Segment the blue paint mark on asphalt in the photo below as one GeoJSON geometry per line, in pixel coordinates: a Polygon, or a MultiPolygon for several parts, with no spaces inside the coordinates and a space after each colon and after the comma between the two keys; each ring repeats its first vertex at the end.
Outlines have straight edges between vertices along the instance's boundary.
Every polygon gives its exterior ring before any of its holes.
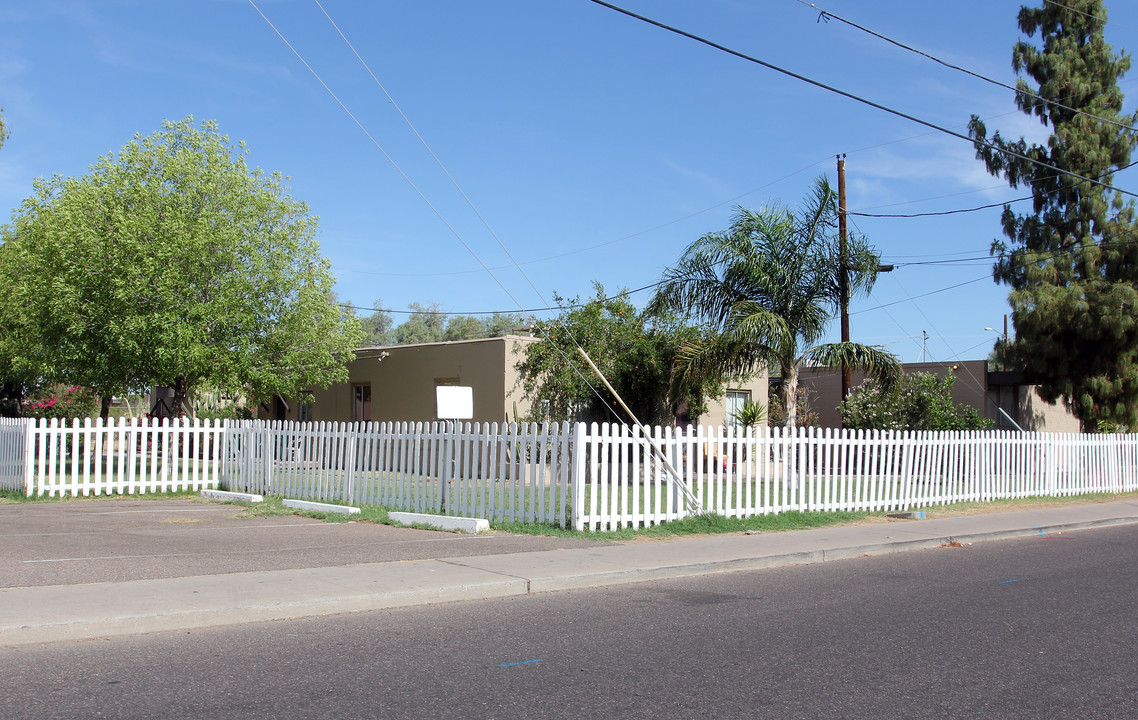
{"type": "Polygon", "coordinates": [[[502,668],[543,662],[542,658],[510,663],[499,664],[498,667],[502,667],[502,668]]]}
{"type": "Polygon", "coordinates": [[[1019,582],[1019,580],[1017,579],[1012,579],[1010,580],[1001,581],[997,584],[1006,584],[1019,582]]]}

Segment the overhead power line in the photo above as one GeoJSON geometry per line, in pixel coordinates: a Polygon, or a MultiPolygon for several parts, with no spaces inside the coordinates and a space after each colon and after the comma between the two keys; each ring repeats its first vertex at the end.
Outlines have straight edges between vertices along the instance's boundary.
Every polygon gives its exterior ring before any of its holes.
{"type": "Polygon", "coordinates": [[[316,80],[367,137],[405,181],[448,229],[456,239],[498,285],[507,296],[520,307],[522,306],[499,279],[486,265],[481,258],[403,170],[364,126],[357,117],[328,85],[300,53],[262,11],[253,0],[248,0],[249,3],[316,80]]]}
{"type": "MultiPolygon", "coordinates": [[[[372,312],[407,314],[440,315],[444,316],[455,315],[465,315],[470,316],[523,313],[533,313],[553,311],[563,311],[567,308],[562,305],[553,305],[538,308],[482,311],[453,312],[438,310],[397,310],[372,307],[368,308],[347,303],[338,303],[339,306],[351,309],[372,312]]],[[[662,280],[637,288],[629,290],[624,290],[618,293],[601,298],[602,302],[628,297],[630,295],[652,289],[661,285],[671,280],[662,280]]]]}
{"type": "MultiPolygon", "coordinates": [[[[934,211],[918,213],[900,214],[874,214],[862,212],[847,211],[847,215],[881,218],[911,218],[933,216],[948,215],[971,212],[1003,206],[1008,204],[1030,200],[1034,196],[1026,196],[1006,201],[969,208],[946,211],[934,211]]],[[[1112,173],[1128,169],[1138,164],[1138,159],[1119,168],[1100,175],[1099,178],[1112,173]]],[[[1053,194],[1059,191],[1053,191],[1044,195],[1053,194]]]]}
{"type": "Polygon", "coordinates": [[[820,18],[828,19],[832,18],[903,49],[931,60],[945,67],[955,70],[984,81],[1046,103],[1064,110],[1086,116],[1102,122],[1116,126],[1132,132],[1138,132],[1138,128],[1122,122],[1092,114],[1063,104],[1055,100],[1044,98],[1032,92],[1002,82],[940,59],[930,54],[900,42],[821,8],[814,4],[805,0],[796,0],[801,4],[811,7],[820,13],[820,18]]]}
{"type": "MultiPolygon", "coordinates": [[[[470,198],[417,129],[354,46],[318,0],[314,0],[315,3],[387,99],[400,115],[404,121],[453,186],[511,262],[510,267],[517,268],[540,300],[544,302],[548,302],[529,276],[522,269],[509,250],[470,198]]],[[[492,270],[484,265],[488,273],[492,270]]]]}
{"type": "MultiPolygon", "coordinates": [[[[503,291],[518,308],[522,308],[521,304],[487,265],[471,246],[467,243],[454,227],[450,224],[442,214],[386,151],[382,147],[374,137],[364,126],[357,117],[337,95],[332,90],[324,81],[310,64],[304,58],[300,53],[284,36],[262,11],[256,4],[255,0],[248,0],[249,3],[289,49],[306,68],[342,109],[368,138],[372,143],[384,156],[400,175],[428,206],[438,218],[450,231],[455,238],[477,262],[503,291]]],[[[572,364],[568,356],[559,348],[557,348],[558,352],[569,362],[571,366],[576,373],[597,397],[603,399],[599,392],[577,366],[572,364]]],[[[320,4],[318,0],[315,1],[317,5],[336,29],[339,33],[339,28],[336,24],[320,4]]],[[[355,52],[354,48],[341,31],[340,34],[351,49],[355,52]]],[[[609,407],[606,401],[601,403],[619,420],[614,411],[609,407]]],[[[524,271],[518,265],[518,270],[525,276],[524,271]]],[[[580,344],[573,338],[574,342],[580,350],[580,344]]],[[[458,188],[460,193],[465,197],[465,193],[462,193],[461,188],[458,188]]],[[[478,214],[472,203],[470,203],[473,210],[478,214]]],[[[487,224],[487,229],[493,234],[493,232],[487,224]]],[[[388,95],[393,105],[395,101],[388,95]]],[[[513,260],[513,258],[507,251],[507,255],[513,260]]],[[[533,285],[532,280],[530,282],[531,288],[533,285]]],[[[425,140],[423,140],[424,147],[426,145],[425,140]]],[[[413,126],[412,129],[418,135],[413,126]]],[[[538,295],[544,301],[539,292],[538,295]]],[[[443,171],[447,172],[444,166],[443,171]]],[[[375,78],[374,73],[371,77],[375,78]]],[[[429,145],[427,148],[430,153],[429,145]]],[[[381,88],[387,94],[385,89],[381,88]]],[[[372,71],[368,68],[369,73],[372,71]]],[[[516,260],[514,263],[517,266],[516,260]]],[[[435,154],[431,152],[432,156],[435,154]]],[[[496,235],[493,236],[497,239],[496,235]]],[[[449,172],[447,174],[449,178],[449,172]]]]}
{"type": "Polygon", "coordinates": [[[630,11],[602,0],[589,1],[619,13],[695,41],[739,58],[762,66],[798,80],[885,112],[968,142],[981,145],[995,151],[1060,173],[1138,199],[1138,194],[1046,163],[1026,155],[1005,148],[1001,148],[984,140],[977,140],[958,132],[919,118],[791,71],[685,31],[630,11]]]}
{"type": "Polygon", "coordinates": [[[940,216],[974,212],[987,209],[1004,206],[1011,203],[1019,202],[1031,199],[1031,195],[1003,202],[984,205],[975,207],[943,211],[932,211],[928,212],[903,214],[897,213],[890,214],[886,213],[868,213],[851,211],[847,211],[848,215],[863,217],[878,218],[912,218],[934,216],[940,216]]]}
{"type": "Polygon", "coordinates": [[[850,315],[854,315],[877,310],[911,301],[920,298],[937,294],[986,280],[991,280],[991,276],[988,275],[942,288],[930,291],[901,300],[881,304],[873,307],[851,312],[850,315]]]}

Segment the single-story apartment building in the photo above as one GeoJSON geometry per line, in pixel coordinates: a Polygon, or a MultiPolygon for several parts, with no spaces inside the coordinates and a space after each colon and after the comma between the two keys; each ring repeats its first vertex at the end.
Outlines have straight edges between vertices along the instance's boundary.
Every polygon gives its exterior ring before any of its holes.
{"type": "MultiPolygon", "coordinates": [[[[313,402],[301,405],[279,402],[271,411],[271,417],[282,419],[347,422],[356,421],[430,421],[436,419],[436,388],[440,386],[465,386],[473,389],[473,422],[504,422],[529,417],[530,403],[523,395],[517,364],[523,359],[526,344],[542,341],[531,336],[507,335],[483,339],[363,348],[356,351],[356,359],[348,366],[349,380],[326,389],[312,388],[313,402]]],[[[698,420],[703,425],[724,425],[732,410],[748,400],[767,402],[767,379],[765,371],[746,382],[732,382],[724,396],[710,403],[708,412],[698,420]]]]}
{"type": "MultiPolygon", "coordinates": [[[[1051,405],[1042,400],[1033,385],[1026,383],[1018,373],[990,370],[987,360],[903,363],[904,373],[929,373],[942,378],[950,374],[955,377],[952,392],[953,403],[975,407],[981,416],[993,420],[995,429],[1015,429],[1015,424],[1026,431],[1076,433],[1080,431],[1079,420],[1062,404],[1051,405]]],[[[800,386],[808,389],[810,409],[818,415],[820,427],[840,427],[841,373],[840,368],[803,368],[800,372],[800,386]]],[[[865,372],[851,371],[851,388],[855,388],[865,380],[865,372]]]]}

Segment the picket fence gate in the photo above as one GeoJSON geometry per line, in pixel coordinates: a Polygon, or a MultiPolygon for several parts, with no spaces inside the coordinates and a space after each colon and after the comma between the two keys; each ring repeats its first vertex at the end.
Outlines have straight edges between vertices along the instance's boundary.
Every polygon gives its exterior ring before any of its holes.
{"type": "Polygon", "coordinates": [[[573,423],[315,423],[244,421],[77,421],[69,423],[3,418],[0,422],[0,489],[50,496],[157,492],[211,488],[529,523],[544,523],[589,530],[648,526],[688,516],[696,509],[733,517],[790,511],[903,510],[957,502],[1138,490],[1138,436],[984,432],[845,431],[826,429],[651,428],[646,435],[634,426],[573,423]]]}

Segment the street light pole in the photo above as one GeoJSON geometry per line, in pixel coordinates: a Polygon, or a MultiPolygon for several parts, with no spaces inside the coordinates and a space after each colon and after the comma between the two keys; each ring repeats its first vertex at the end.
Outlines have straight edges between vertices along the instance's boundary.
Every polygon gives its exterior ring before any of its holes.
{"type": "MultiPolygon", "coordinates": [[[[1004,343],[1007,344],[1008,340],[1008,318],[1007,314],[1004,314],[1003,319],[1003,330],[1001,334],[1004,343]]],[[[1000,330],[993,327],[984,327],[985,331],[990,331],[1000,333],[1000,330]]]]}

